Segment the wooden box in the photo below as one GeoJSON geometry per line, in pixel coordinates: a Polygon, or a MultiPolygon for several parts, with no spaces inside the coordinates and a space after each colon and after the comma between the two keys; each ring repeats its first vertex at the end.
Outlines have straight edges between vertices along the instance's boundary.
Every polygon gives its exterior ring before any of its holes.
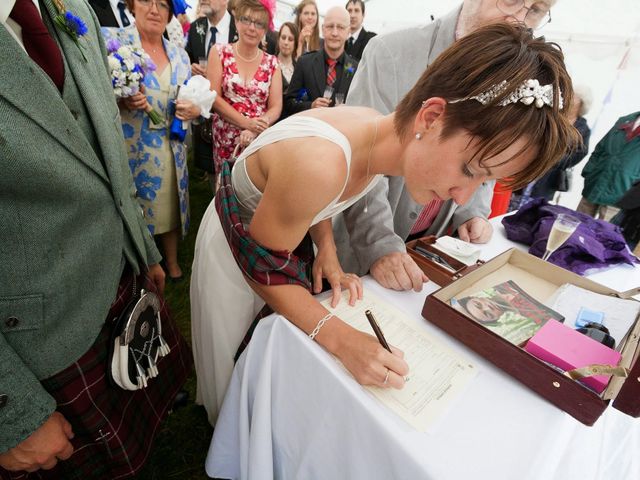
{"type": "Polygon", "coordinates": [[[636,318],[622,351],[621,365],[629,369],[628,377],[613,377],[602,394],[598,394],[531,355],[522,348],[513,344],[456,310],[449,302],[452,297],[461,297],[508,280],[513,280],[526,291],[543,300],[562,284],[569,283],[601,294],[620,295],[615,291],[516,249],[511,249],[470,271],[461,271],[462,276],[427,297],[422,312],[423,317],[487,359],[525,385],[584,424],[592,426],[610,403],[617,409],[633,417],[640,417],[640,369],[639,354],[640,320],[636,318]]]}
{"type": "Polygon", "coordinates": [[[450,256],[438,249],[432,246],[436,240],[436,236],[429,236],[410,241],[406,245],[408,253],[431,280],[441,286],[445,286],[460,278],[484,263],[483,261],[479,261],[476,265],[469,266],[450,256]],[[416,250],[416,246],[437,255],[447,262],[453,268],[448,268],[430,259],[416,250]]]}

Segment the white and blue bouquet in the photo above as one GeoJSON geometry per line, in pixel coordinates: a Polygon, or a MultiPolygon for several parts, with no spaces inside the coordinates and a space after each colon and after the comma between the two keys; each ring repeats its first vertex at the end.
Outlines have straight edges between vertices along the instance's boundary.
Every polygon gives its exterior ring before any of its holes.
{"type": "MultiPolygon", "coordinates": [[[[108,61],[114,93],[118,99],[132,96],[140,92],[144,77],[148,73],[153,71],[157,68],[147,53],[141,49],[125,45],[121,45],[119,41],[115,39],[107,41],[108,61]]],[[[159,124],[163,121],[161,115],[147,103],[146,113],[154,124],[159,124]]]]}

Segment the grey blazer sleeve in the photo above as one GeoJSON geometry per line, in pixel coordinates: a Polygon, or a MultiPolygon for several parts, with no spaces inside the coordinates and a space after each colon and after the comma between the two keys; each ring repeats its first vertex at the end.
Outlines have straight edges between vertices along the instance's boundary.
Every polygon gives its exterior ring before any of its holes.
{"type": "Polygon", "coordinates": [[[393,213],[388,197],[389,185],[387,177],[382,177],[371,191],[362,199],[346,210],[334,220],[334,235],[341,265],[346,271],[364,275],[369,272],[372,264],[381,257],[394,252],[406,252],[404,240],[394,232],[393,213]],[[367,213],[363,212],[366,207],[367,213]]]}
{"type": "Polygon", "coordinates": [[[399,100],[398,86],[396,82],[388,82],[383,84],[380,80],[385,79],[397,78],[398,74],[394,57],[380,36],[376,36],[370,40],[365,49],[350,87],[346,102],[349,105],[371,107],[386,115],[394,110],[399,100]]]}

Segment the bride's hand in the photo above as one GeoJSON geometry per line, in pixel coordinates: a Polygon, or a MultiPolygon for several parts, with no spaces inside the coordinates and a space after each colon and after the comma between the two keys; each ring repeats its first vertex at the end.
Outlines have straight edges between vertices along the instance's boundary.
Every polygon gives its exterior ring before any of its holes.
{"type": "Polygon", "coordinates": [[[360,384],[387,388],[391,387],[397,389],[403,388],[406,376],[409,372],[409,367],[404,358],[404,352],[392,347],[392,354],[383,348],[375,337],[366,333],[353,329],[344,340],[342,347],[335,353],[338,358],[360,384]]]}
{"type": "Polygon", "coordinates": [[[320,293],[322,289],[322,279],[326,278],[332,289],[332,294],[331,307],[337,306],[341,297],[342,288],[348,289],[350,293],[349,304],[354,306],[356,301],[362,299],[363,288],[361,279],[357,275],[349,273],[344,273],[338,260],[335,250],[325,249],[319,249],[312,267],[314,293],[320,293]]]}

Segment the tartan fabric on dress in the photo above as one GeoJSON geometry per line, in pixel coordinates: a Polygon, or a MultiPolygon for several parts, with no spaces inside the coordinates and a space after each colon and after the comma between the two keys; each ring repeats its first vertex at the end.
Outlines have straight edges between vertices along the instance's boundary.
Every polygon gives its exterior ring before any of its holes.
{"type": "Polygon", "coordinates": [[[297,284],[308,290],[311,290],[311,284],[309,280],[307,268],[311,257],[304,259],[287,250],[270,250],[258,244],[244,228],[240,217],[238,200],[231,184],[231,170],[228,162],[223,162],[220,180],[220,187],[215,197],[215,205],[224,232],[233,255],[238,265],[245,275],[254,281],[263,285],[274,285],[297,284]]]}
{"type": "MultiPolygon", "coordinates": [[[[106,373],[112,320],[118,316],[132,298],[133,290],[133,275],[130,271],[124,274],[119,286],[117,296],[110,309],[106,323],[95,342],[83,356],[63,371],[41,382],[44,387],[57,401],[57,409],[72,425],[75,436],[72,440],[74,452],[70,459],[59,463],[53,470],[32,472],[8,472],[0,468],[0,479],[60,479],[68,480],[81,479],[112,480],[130,477],[139,471],[147,459],[162,420],[166,417],[176,395],[186,380],[192,365],[192,359],[189,349],[170,316],[163,298],[161,297],[162,334],[171,349],[170,355],[158,359],[159,376],[150,380],[147,388],[136,391],[127,391],[109,384],[106,373]]],[[[140,276],[136,283],[149,291],[157,291],[150,278],[140,276]]]]}

